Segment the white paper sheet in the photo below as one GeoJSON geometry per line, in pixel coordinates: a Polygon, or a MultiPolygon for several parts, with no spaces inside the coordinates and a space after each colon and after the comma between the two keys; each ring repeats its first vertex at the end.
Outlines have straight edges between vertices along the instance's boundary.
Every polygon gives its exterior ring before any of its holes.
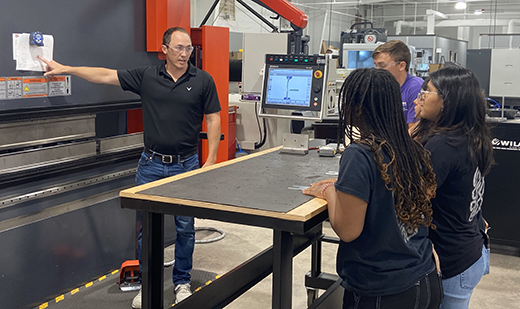
{"type": "Polygon", "coordinates": [[[54,39],[52,35],[43,35],[44,46],[29,45],[30,33],[13,33],[13,59],[16,60],[16,70],[23,71],[33,71],[46,72],[46,64],[37,58],[38,55],[48,60],[53,60],[53,51],[54,39]]]}

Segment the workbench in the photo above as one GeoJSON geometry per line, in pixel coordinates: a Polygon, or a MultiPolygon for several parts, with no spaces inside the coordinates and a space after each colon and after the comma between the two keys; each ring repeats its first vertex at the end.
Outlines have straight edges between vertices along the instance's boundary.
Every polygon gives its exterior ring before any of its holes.
{"type": "MultiPolygon", "coordinates": [[[[278,147],[250,155],[125,190],[120,193],[122,207],[143,211],[143,235],[142,274],[143,308],[148,309],[164,308],[163,299],[163,262],[164,214],[183,215],[268,228],[273,229],[273,245],[195,293],[189,298],[175,306],[179,308],[221,308],[228,304],[271,273],[273,274],[272,293],[272,308],[291,308],[292,300],[292,259],[296,255],[313,244],[313,251],[318,251],[314,246],[322,240],[322,222],[328,218],[325,201],[302,194],[298,186],[307,186],[313,182],[333,177],[331,174],[338,170],[339,157],[319,157],[315,150],[306,155],[283,154],[278,147]]],[[[319,272],[319,267],[314,260],[311,271],[315,273],[319,272]]]]}

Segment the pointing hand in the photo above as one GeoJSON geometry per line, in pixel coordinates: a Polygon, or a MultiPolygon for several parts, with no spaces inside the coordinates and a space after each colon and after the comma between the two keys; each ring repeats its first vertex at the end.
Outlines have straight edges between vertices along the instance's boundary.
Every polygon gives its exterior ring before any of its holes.
{"type": "Polygon", "coordinates": [[[52,76],[56,75],[63,74],[65,70],[65,66],[53,60],[51,61],[47,60],[40,56],[36,56],[48,66],[46,66],[46,70],[47,72],[43,75],[46,76],[52,76]]]}

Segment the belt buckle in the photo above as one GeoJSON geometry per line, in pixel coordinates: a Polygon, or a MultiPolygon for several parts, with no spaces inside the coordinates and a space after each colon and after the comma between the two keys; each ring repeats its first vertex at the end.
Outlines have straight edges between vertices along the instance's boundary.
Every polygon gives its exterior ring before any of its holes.
{"type": "Polygon", "coordinates": [[[162,161],[162,163],[169,164],[173,163],[173,156],[171,155],[162,155],[161,159],[162,161]],[[168,159],[170,160],[165,160],[168,159]]]}

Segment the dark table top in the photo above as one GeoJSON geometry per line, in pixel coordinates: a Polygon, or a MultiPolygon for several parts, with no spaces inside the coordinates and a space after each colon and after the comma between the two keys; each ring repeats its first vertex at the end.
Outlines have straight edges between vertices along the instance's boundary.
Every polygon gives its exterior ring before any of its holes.
{"type": "Polygon", "coordinates": [[[257,216],[304,222],[317,215],[326,212],[326,204],[324,200],[310,197],[302,194],[301,190],[289,189],[289,187],[306,186],[313,182],[334,177],[326,174],[338,171],[339,157],[319,157],[316,151],[312,150],[306,155],[281,154],[279,147],[217,164],[208,168],[200,169],[131,188],[121,192],[122,202],[122,207],[167,213],[178,214],[180,206],[253,215],[257,216]],[[129,200],[136,200],[147,201],[138,206],[130,205],[129,200]],[[162,204],[162,208],[153,208],[153,204],[162,204]]]}

